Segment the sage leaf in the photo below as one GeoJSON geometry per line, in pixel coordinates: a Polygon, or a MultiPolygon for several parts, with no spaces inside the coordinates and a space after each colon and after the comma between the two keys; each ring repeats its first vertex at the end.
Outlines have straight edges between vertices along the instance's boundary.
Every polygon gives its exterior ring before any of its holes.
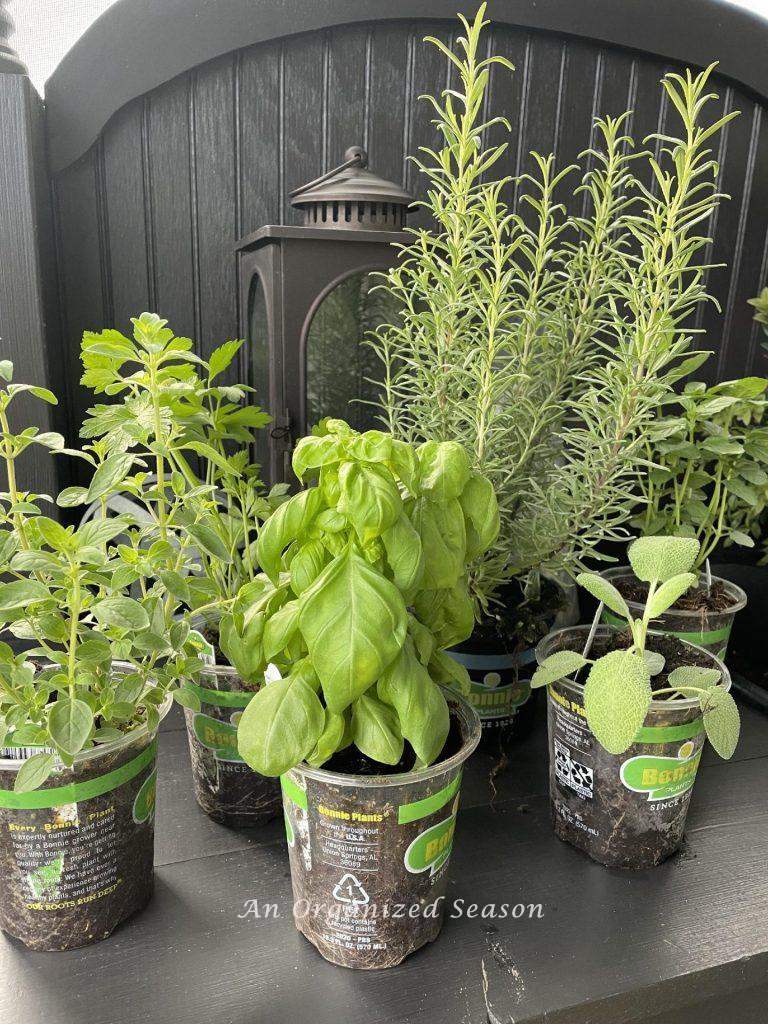
{"type": "Polygon", "coordinates": [[[738,708],[732,696],[723,687],[715,686],[701,695],[700,700],[706,734],[715,751],[724,759],[730,759],[737,748],[740,732],[740,717],[738,708]]]}
{"type": "Polygon", "coordinates": [[[646,649],[643,653],[643,659],[651,677],[658,675],[664,668],[665,664],[665,660],[664,656],[657,652],[651,651],[646,649]]]}
{"type": "Polygon", "coordinates": [[[621,754],[632,744],[646,718],[652,695],[649,672],[642,658],[630,651],[612,651],[593,664],[584,688],[584,708],[588,724],[598,741],[610,754],[621,754]]]}
{"type": "Polygon", "coordinates": [[[628,620],[632,617],[623,597],[616,587],[605,578],[595,574],[580,573],[575,581],[599,601],[603,602],[607,607],[618,615],[628,620]]]}
{"type": "Polygon", "coordinates": [[[400,591],[350,548],[331,562],[301,598],[299,625],[315,669],[322,684],[327,704],[333,711],[341,712],[370,687],[398,654],[404,642],[407,626],[407,611],[400,591]]]}
{"type": "Polygon", "coordinates": [[[680,537],[655,536],[638,538],[628,547],[628,557],[634,573],[639,580],[650,583],[654,582],[663,583],[677,576],[691,571],[699,551],[699,542],[693,537],[680,537]]]}
{"type": "Polygon", "coordinates": [[[723,674],[717,669],[698,666],[686,665],[674,669],[669,675],[667,681],[669,686],[680,689],[685,688],[695,688],[708,689],[719,683],[723,674]]]}
{"type": "Polygon", "coordinates": [[[648,602],[646,610],[651,619],[657,617],[674,605],[674,603],[697,582],[697,574],[685,572],[670,578],[659,587],[648,602]]]}
{"type": "Polygon", "coordinates": [[[546,658],[536,670],[531,680],[531,687],[536,688],[549,685],[576,672],[589,662],[582,655],[573,651],[558,651],[546,658]]]}

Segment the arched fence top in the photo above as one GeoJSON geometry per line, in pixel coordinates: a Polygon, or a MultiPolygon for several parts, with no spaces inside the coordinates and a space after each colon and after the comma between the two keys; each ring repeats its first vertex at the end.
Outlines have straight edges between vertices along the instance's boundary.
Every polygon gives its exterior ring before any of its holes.
{"type": "MultiPolygon", "coordinates": [[[[100,17],[69,52],[46,84],[51,167],[54,173],[71,164],[89,148],[111,116],[126,103],[182,73],[223,54],[261,42],[345,24],[391,20],[453,19],[458,9],[471,17],[480,0],[317,0],[162,0],[119,0],[100,17]]],[[[496,23],[586,38],[608,45],[620,46],[700,68],[719,59],[719,73],[763,99],[768,98],[768,21],[725,0],[552,0],[489,0],[488,16],[496,23]]]]}

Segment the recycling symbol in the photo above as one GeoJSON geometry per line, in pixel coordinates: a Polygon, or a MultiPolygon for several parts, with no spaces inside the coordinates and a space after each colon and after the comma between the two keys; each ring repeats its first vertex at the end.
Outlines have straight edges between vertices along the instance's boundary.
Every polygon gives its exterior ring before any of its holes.
{"type": "Polygon", "coordinates": [[[342,877],[333,890],[333,897],[340,902],[355,905],[362,905],[366,904],[370,901],[370,897],[360,882],[354,875],[347,873],[342,877]]]}

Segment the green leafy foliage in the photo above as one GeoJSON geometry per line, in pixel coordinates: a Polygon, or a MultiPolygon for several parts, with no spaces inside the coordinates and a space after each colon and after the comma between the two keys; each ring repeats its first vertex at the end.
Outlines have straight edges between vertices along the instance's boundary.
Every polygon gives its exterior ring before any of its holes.
{"type": "MultiPolygon", "coordinates": [[[[17,775],[16,788],[22,792],[41,786],[58,761],[69,767],[78,754],[143,726],[157,728],[160,707],[182,679],[193,676],[200,666],[194,650],[188,644],[189,626],[174,622],[157,580],[172,551],[177,572],[186,566],[156,524],[139,526],[131,517],[96,518],[74,529],[40,513],[39,503],[47,498],[19,490],[15,460],[34,442],[57,454],[67,452],[61,439],[28,427],[14,434],[7,413],[15,394],[28,393],[49,403],[56,400],[47,390],[12,384],[12,367],[6,363],[2,377],[10,383],[0,390],[0,447],[8,488],[0,497],[0,571],[8,582],[0,583],[0,628],[28,643],[29,651],[16,655],[8,644],[0,643],[0,730],[14,743],[51,748],[28,760],[17,775]],[[136,598],[127,593],[133,584],[138,588],[136,598]]],[[[93,471],[89,487],[70,488],[64,505],[100,500],[129,486],[127,481],[137,462],[136,456],[101,441],[80,454],[93,471]]],[[[138,472],[134,485],[139,488],[143,480],[138,472]]]]}
{"type": "Polygon", "coordinates": [[[708,298],[700,258],[707,243],[707,223],[719,201],[713,140],[736,112],[708,119],[714,97],[707,89],[712,67],[697,75],[668,73],[661,82],[671,111],[663,133],[643,140],[648,148],[637,153],[627,132],[630,114],[596,119],[593,145],[580,155],[578,164],[558,170],[553,155],[532,154],[532,170],[514,177],[493,178],[508,145],[509,123],[488,111],[490,78],[503,83],[512,66],[501,56],[486,56],[484,3],[471,23],[464,18],[454,49],[429,38],[448,63],[453,80],[440,96],[427,96],[439,144],[411,158],[427,182],[424,208],[437,230],[418,227],[383,285],[399,314],[377,330],[372,343],[383,364],[382,419],[396,439],[458,443],[497,495],[501,525],[492,544],[475,546],[475,535],[483,529],[481,499],[467,516],[471,558],[470,590],[480,608],[487,611],[502,586],[515,578],[523,586],[542,570],[584,569],[605,539],[620,540],[636,508],[638,466],[661,402],[673,395],[673,385],[707,358],[694,350],[693,312],[708,298]]]}
{"type": "MultiPolygon", "coordinates": [[[[352,740],[367,757],[391,766],[401,761],[407,740],[419,765],[432,763],[440,754],[449,731],[448,706],[439,685],[468,688],[467,672],[441,650],[469,636],[475,623],[467,578],[469,525],[476,545],[494,542],[496,525],[495,497],[482,478],[470,472],[468,458],[454,443],[407,445],[378,430],[358,434],[342,421],[329,419],[298,444],[293,457],[295,473],[314,479],[315,485],[291,497],[263,524],[255,550],[263,571],[234,603],[233,624],[263,620],[259,657],[270,659],[287,678],[294,678],[300,664],[323,720],[291,712],[292,740],[283,748],[283,722],[289,718],[271,683],[256,694],[239,724],[240,748],[248,764],[263,774],[277,774],[306,757],[320,765],[352,740]]],[[[242,642],[243,650],[256,651],[258,644],[242,642]]]]}
{"type": "Polygon", "coordinates": [[[90,408],[81,433],[90,443],[83,450],[96,467],[90,487],[82,493],[72,487],[58,500],[69,507],[124,492],[145,508],[149,527],[129,535],[137,574],[149,575],[148,560],[154,573],[153,592],[162,597],[167,627],[183,607],[191,608],[216,629],[220,616],[229,612],[241,589],[255,580],[258,568],[254,551],[260,524],[284,499],[284,485],[266,494],[250,454],[257,430],[269,424],[271,418],[256,406],[247,404],[252,388],[226,382],[243,342],[230,340],[214,350],[207,361],[196,355],[191,339],[179,337],[156,314],[146,313],[133,320],[132,339],[115,330],[85,333],[82,344],[83,384],[118,401],[90,408]],[[194,579],[184,579],[192,571],[194,579]]]}
{"type": "Polygon", "coordinates": [[[584,688],[584,709],[590,728],[597,739],[609,753],[622,754],[632,743],[646,718],[651,699],[650,673],[644,659],[632,651],[612,651],[596,661],[592,666],[584,688]]]}
{"type": "Polygon", "coordinates": [[[644,506],[632,522],[646,536],[669,534],[696,538],[701,545],[694,569],[701,567],[720,542],[751,548],[760,532],[760,519],[768,503],[768,428],[764,424],[768,379],[751,377],[723,382],[711,387],[699,382],[687,382],[681,395],[671,396],[665,403],[668,413],[649,426],[646,437],[646,466],[640,476],[644,506]]]}
{"type": "MultiPolygon", "coordinates": [[[[666,687],[652,691],[650,680],[665,668],[665,657],[645,647],[650,621],[669,607],[696,582],[696,576],[688,571],[698,557],[698,540],[681,537],[645,537],[632,542],[627,553],[636,576],[650,585],[642,617],[634,620],[627,608],[623,613],[632,635],[632,644],[625,650],[613,650],[594,661],[569,649],[556,651],[541,662],[532,680],[532,687],[548,685],[573,674],[586,664],[592,664],[584,689],[584,710],[590,729],[604,748],[612,754],[621,754],[631,746],[646,718],[653,699],[680,696],[699,699],[707,734],[720,756],[731,757],[738,741],[739,717],[737,708],[725,686],[719,685],[723,677],[718,669],[686,665],[675,668],[668,674],[666,687]]],[[[600,585],[607,581],[584,573],[577,581],[615,610],[609,599],[615,601],[615,596],[600,585]]]]}

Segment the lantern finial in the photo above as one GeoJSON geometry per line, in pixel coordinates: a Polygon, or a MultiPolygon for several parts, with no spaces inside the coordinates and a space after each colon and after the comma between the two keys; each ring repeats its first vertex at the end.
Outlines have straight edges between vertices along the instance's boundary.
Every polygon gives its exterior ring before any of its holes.
{"type": "Polygon", "coordinates": [[[304,210],[306,225],[330,228],[360,229],[403,230],[407,209],[414,198],[399,185],[378,176],[367,170],[368,159],[367,152],[360,146],[352,146],[345,151],[343,164],[291,192],[291,205],[304,210]]]}

